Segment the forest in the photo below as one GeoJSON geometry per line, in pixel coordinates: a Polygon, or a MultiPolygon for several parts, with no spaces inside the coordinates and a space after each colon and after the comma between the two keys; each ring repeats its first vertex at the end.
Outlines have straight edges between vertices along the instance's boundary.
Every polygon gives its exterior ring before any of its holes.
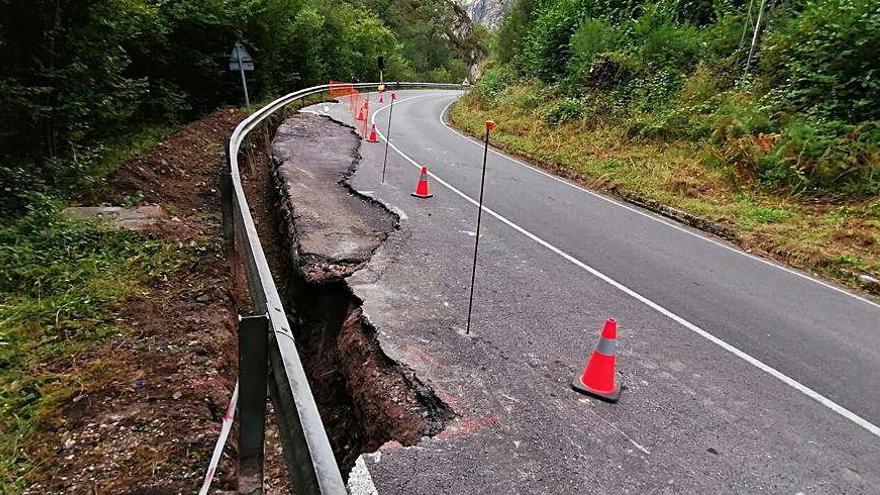
{"type": "Polygon", "coordinates": [[[89,187],[114,167],[116,149],[140,143],[142,147],[177,124],[193,119],[220,106],[242,104],[239,74],[228,70],[229,53],[235,41],[242,41],[255,60],[255,70],[248,74],[253,100],[260,101],[309,85],[325,83],[330,79],[370,81],[378,79],[377,56],[385,56],[387,80],[463,81],[467,73],[476,30],[453,30],[462,19],[452,3],[441,0],[197,0],[187,1],[143,0],[3,0],[0,4],[0,49],[4,54],[4,69],[0,75],[0,212],[19,212],[38,195],[61,197],[89,187]]]}

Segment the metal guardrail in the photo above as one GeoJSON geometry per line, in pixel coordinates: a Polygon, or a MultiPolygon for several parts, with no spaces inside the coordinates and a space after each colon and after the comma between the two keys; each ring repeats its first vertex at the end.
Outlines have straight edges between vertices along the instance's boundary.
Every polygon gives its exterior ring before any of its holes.
{"type": "MultiPolygon", "coordinates": [[[[262,493],[262,475],[265,420],[266,376],[276,411],[291,487],[298,495],[317,494],[346,494],[346,488],[327,436],[295,345],[294,337],[259,238],[242,183],[238,158],[247,137],[270,117],[295,102],[330,89],[330,84],[307,88],[281,97],[256,111],[236,127],[227,143],[228,175],[224,175],[221,188],[224,231],[229,247],[242,258],[256,316],[242,318],[239,327],[240,390],[239,395],[239,493],[262,493]]],[[[420,88],[459,89],[460,85],[435,83],[393,82],[385,84],[387,89],[416,89],[420,88]]],[[[359,90],[376,89],[379,83],[357,83],[349,86],[359,90]]]]}

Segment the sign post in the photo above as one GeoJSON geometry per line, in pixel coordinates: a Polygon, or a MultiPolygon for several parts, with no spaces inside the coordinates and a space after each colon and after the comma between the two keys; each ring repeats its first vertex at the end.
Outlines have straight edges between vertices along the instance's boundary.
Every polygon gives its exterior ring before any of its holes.
{"type": "Polygon", "coordinates": [[[230,71],[239,71],[241,78],[246,106],[250,105],[249,97],[245,72],[254,70],[254,64],[253,59],[242,44],[240,42],[236,42],[230,55],[229,68],[230,71]]]}

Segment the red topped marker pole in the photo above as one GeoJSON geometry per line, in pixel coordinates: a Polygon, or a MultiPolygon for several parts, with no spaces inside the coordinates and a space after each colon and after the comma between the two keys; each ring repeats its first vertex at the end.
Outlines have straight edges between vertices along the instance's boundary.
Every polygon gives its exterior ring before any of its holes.
{"type": "Polygon", "coordinates": [[[382,172],[381,183],[384,184],[387,161],[388,149],[390,138],[391,122],[392,120],[394,103],[397,97],[396,92],[392,91],[390,95],[390,101],[389,116],[388,123],[386,131],[385,140],[386,146],[385,146],[383,162],[382,172]]]}
{"type": "Polygon", "coordinates": [[[490,131],[494,130],[496,124],[491,120],[487,120],[486,125],[484,144],[484,151],[480,191],[478,206],[478,212],[475,235],[475,244],[473,265],[470,289],[468,312],[466,328],[466,334],[469,334],[472,312],[475,278],[477,262],[478,248],[480,236],[481,217],[483,208],[483,198],[486,170],[490,131]]]}

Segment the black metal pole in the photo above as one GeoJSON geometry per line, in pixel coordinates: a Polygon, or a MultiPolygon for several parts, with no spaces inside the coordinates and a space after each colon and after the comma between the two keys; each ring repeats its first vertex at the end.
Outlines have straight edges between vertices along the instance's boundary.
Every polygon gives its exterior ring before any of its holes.
{"type": "Polygon", "coordinates": [[[396,98],[396,93],[392,91],[390,95],[391,100],[390,104],[388,125],[387,126],[385,138],[386,143],[384,153],[382,173],[381,183],[384,184],[385,174],[386,170],[388,149],[390,140],[391,121],[393,114],[393,108],[394,102],[396,98]]]}
{"type": "Polygon", "coordinates": [[[469,334],[471,320],[477,260],[478,248],[480,236],[480,230],[483,200],[484,187],[485,179],[490,130],[494,128],[494,121],[487,121],[486,126],[484,152],[482,170],[480,193],[479,198],[478,213],[475,236],[475,244],[473,262],[472,275],[470,287],[469,303],[466,330],[466,334],[469,334]]]}

